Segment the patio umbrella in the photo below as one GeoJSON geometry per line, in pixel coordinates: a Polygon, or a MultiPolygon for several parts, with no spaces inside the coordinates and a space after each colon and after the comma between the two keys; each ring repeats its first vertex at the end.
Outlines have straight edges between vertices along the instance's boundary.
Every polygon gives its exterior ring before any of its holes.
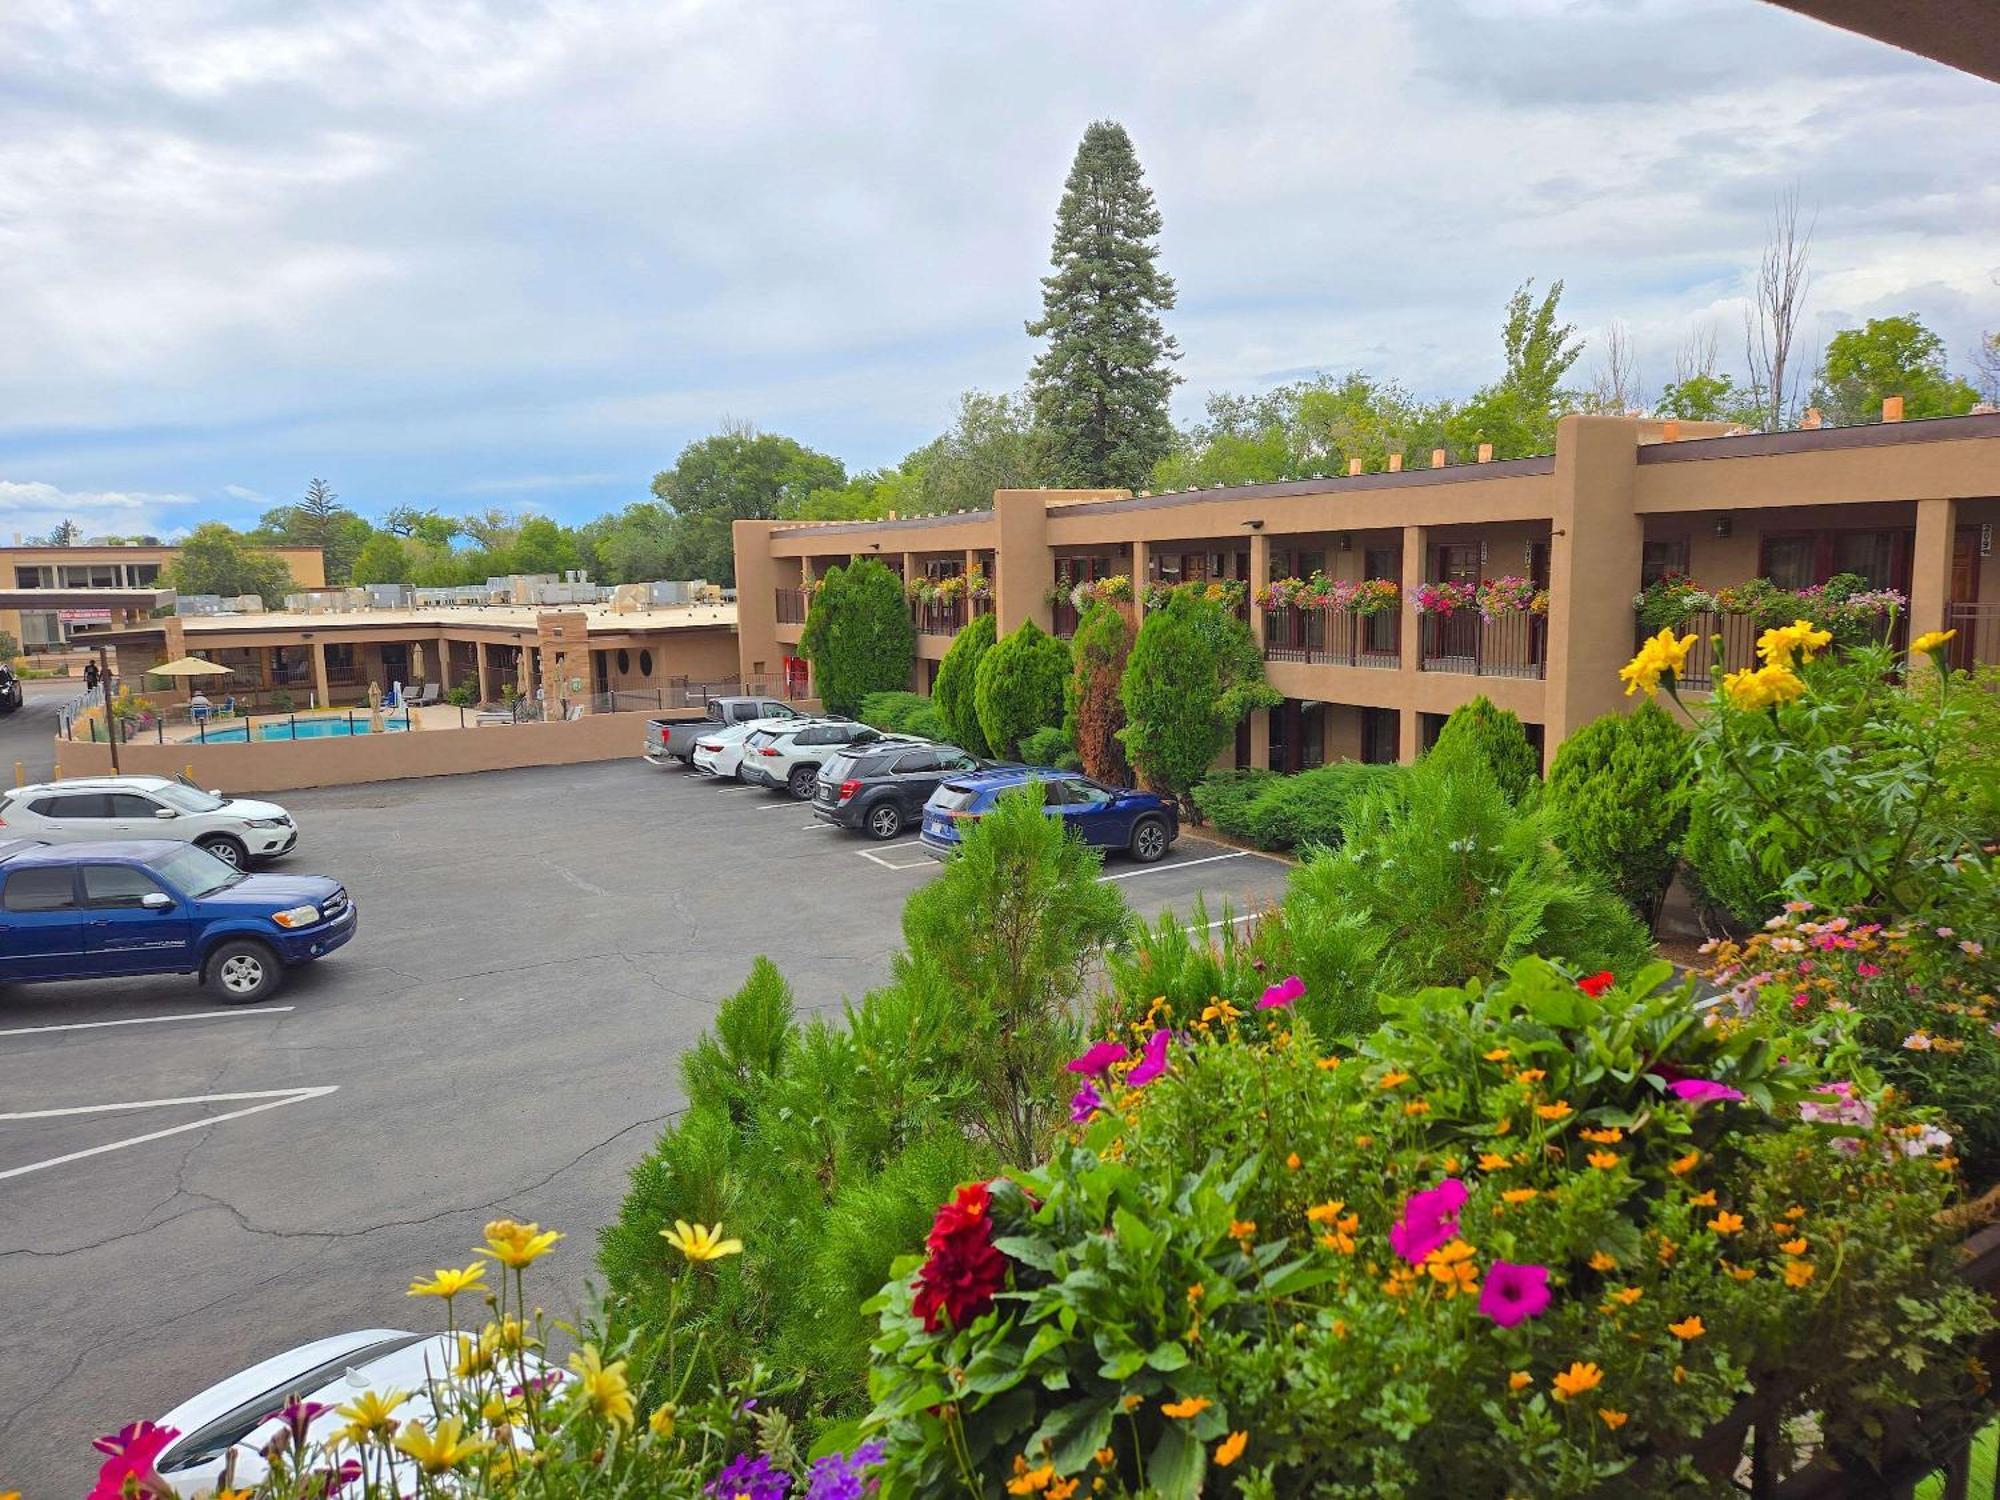
{"type": "Polygon", "coordinates": [[[427,680],[424,644],[416,642],[411,644],[411,677],[413,681],[422,682],[427,680]]]}
{"type": "Polygon", "coordinates": [[[144,675],[183,679],[219,675],[234,675],[233,669],[195,657],[185,657],[149,668],[144,675]]]}

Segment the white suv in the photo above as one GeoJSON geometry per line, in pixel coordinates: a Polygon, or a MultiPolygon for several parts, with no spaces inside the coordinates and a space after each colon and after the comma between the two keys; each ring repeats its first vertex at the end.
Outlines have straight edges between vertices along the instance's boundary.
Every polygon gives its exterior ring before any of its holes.
{"type": "Polygon", "coordinates": [[[744,783],[789,791],[796,801],[812,800],[819,767],[850,745],[893,738],[865,724],[846,720],[814,719],[767,725],[746,737],[737,774],[744,783]]]}
{"type": "Polygon", "coordinates": [[[163,838],[194,843],[237,869],[290,852],[299,834],[290,814],[276,804],[224,797],[171,779],[148,776],[67,779],[0,792],[0,837],[15,836],[52,843],[163,838]]]}

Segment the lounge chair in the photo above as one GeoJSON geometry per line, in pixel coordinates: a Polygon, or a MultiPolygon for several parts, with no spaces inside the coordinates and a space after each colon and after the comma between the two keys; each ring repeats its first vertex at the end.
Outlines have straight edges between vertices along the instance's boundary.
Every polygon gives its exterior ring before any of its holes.
{"type": "Polygon", "coordinates": [[[431,705],[440,701],[443,689],[440,683],[426,683],[413,693],[406,692],[406,701],[408,706],[418,707],[431,705]]]}

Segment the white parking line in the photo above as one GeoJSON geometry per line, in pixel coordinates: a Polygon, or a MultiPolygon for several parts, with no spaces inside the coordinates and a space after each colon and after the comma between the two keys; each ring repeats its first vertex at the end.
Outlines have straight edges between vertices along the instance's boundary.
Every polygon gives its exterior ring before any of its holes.
{"type": "Polygon", "coordinates": [[[235,1009],[206,1012],[24,1027],[0,1030],[0,1037],[112,1027],[248,1017],[292,1012],[296,1007],[287,1005],[246,1009],[235,1009]]]}
{"type": "Polygon", "coordinates": [[[1249,851],[1233,851],[1233,852],[1173,863],[1160,863],[1130,871],[1098,877],[1100,883],[1114,881],[1126,880],[1146,875],[1188,868],[1209,863],[1248,857],[1249,851]]]}
{"type": "Polygon", "coordinates": [[[1257,920],[1259,913],[1250,913],[1222,919],[1203,924],[1192,925],[1184,929],[1186,933],[1193,934],[1213,930],[1220,927],[1237,925],[1257,920]]]}
{"type": "Polygon", "coordinates": [[[776,800],[770,803],[768,807],[762,807],[755,810],[795,809],[798,805],[797,799],[788,799],[786,800],[776,800]]]}
{"type": "Polygon", "coordinates": [[[66,1117],[88,1114],[251,1100],[263,1101],[248,1107],[198,1119],[129,1138],[125,1138],[10,1169],[0,1170],[0,1181],[130,1147],[337,1092],[338,1086],[306,1086],[288,1089],[217,1094],[7,1113],[0,1113],[0,1122],[66,1117]]]}
{"type": "MultiPolygon", "coordinates": [[[[899,872],[905,872],[933,867],[936,862],[927,854],[915,863],[898,863],[882,858],[873,850],[857,850],[858,855],[887,870],[899,872]]],[[[922,841],[910,840],[900,843],[877,846],[884,849],[907,848],[922,841]]]]}
{"type": "Polygon", "coordinates": [[[819,831],[828,832],[839,831],[836,825],[817,821],[812,824],[804,826],[800,831],[819,831]]]}

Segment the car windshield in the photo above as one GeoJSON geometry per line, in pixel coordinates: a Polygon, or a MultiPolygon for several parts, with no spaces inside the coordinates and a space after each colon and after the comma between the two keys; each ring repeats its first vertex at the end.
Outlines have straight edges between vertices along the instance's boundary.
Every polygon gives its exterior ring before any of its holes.
{"type": "Polygon", "coordinates": [[[246,876],[206,851],[193,845],[184,845],[149,862],[168,882],[192,899],[200,899],[231,887],[243,880],[246,876]]]}
{"type": "Polygon", "coordinates": [[[751,732],[746,738],[745,743],[747,747],[752,748],[760,747],[771,742],[777,738],[776,732],[766,729],[759,729],[751,732]]]}
{"type": "Polygon", "coordinates": [[[191,813],[206,813],[220,810],[225,804],[224,799],[177,782],[170,782],[148,789],[158,799],[181,811],[191,813]]]}

